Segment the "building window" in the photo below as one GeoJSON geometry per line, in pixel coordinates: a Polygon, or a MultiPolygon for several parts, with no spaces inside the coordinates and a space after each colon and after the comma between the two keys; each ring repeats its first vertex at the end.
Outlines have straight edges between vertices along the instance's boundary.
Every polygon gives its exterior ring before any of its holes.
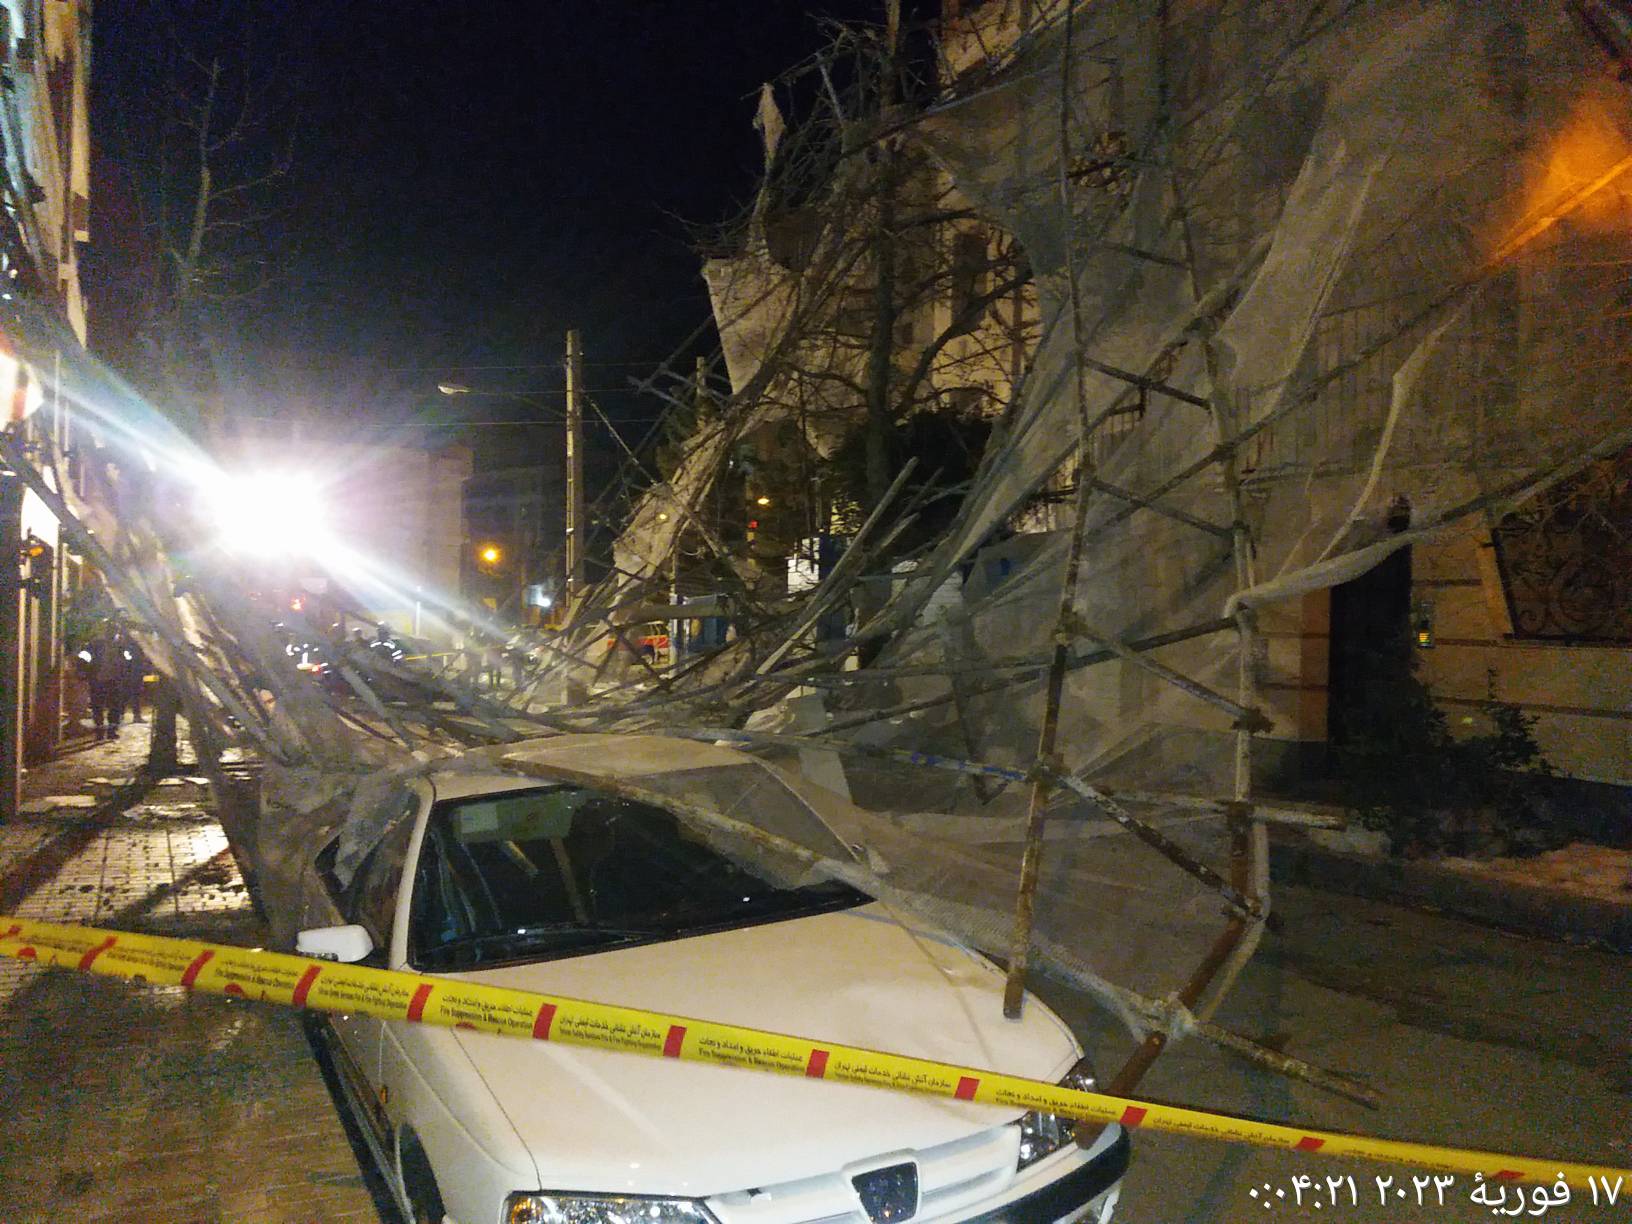
{"type": "Polygon", "coordinates": [[[1496,558],[1517,639],[1632,644],[1632,447],[1597,462],[1503,518],[1493,532],[1496,558]]]}

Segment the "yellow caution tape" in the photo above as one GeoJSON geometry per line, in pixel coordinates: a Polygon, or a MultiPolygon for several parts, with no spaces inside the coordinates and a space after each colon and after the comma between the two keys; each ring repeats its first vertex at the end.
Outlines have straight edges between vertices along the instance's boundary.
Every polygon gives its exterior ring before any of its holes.
{"type": "Polygon", "coordinates": [[[1564,1181],[1583,1189],[1590,1179],[1632,1179],[1632,1170],[1562,1162],[1304,1129],[1079,1090],[1000,1073],[715,1022],[444,978],[319,960],[268,951],[0,916],[0,954],[41,964],[306,1008],[470,1029],[494,1034],[732,1066],[1050,1112],[1093,1123],[1110,1123],[1327,1155],[1367,1158],[1441,1172],[1483,1175],[1497,1181],[1564,1181]]]}

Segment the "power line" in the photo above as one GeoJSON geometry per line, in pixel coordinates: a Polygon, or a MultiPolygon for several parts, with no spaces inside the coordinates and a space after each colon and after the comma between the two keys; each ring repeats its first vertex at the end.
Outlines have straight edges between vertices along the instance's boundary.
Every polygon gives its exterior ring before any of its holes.
{"type": "MultiPolygon", "coordinates": [[[[523,390],[487,389],[472,388],[455,394],[468,394],[486,397],[505,398],[539,398],[545,396],[565,396],[565,388],[547,388],[523,390]]],[[[613,386],[584,388],[585,392],[619,393],[639,391],[639,386],[626,384],[613,386]]]]}
{"type": "MultiPolygon", "coordinates": [[[[526,427],[533,426],[563,426],[567,422],[563,419],[502,419],[480,420],[415,421],[388,423],[381,427],[386,428],[411,427],[420,428],[441,428],[454,429],[471,425],[510,426],[526,427]]],[[[663,417],[644,416],[613,419],[605,417],[612,428],[626,424],[650,424],[662,421],[663,417]]],[[[280,417],[251,417],[239,419],[260,420],[284,420],[280,417]]]]}
{"type": "MultiPolygon", "coordinates": [[[[565,418],[557,419],[495,419],[479,420],[463,419],[440,421],[410,421],[380,422],[368,427],[390,430],[400,428],[455,429],[467,426],[564,426],[565,418]]],[[[659,416],[632,417],[613,419],[602,412],[602,417],[612,429],[621,425],[658,423],[666,418],[659,416]]],[[[276,415],[237,415],[234,420],[264,422],[268,421],[287,422],[292,418],[276,415]]]]}
{"type": "MultiPolygon", "coordinates": [[[[380,369],[389,372],[442,372],[466,370],[501,371],[523,371],[553,369],[558,370],[563,369],[563,363],[558,360],[553,362],[503,364],[486,364],[442,363],[428,365],[385,366],[380,369]]],[[[663,365],[668,358],[647,360],[624,360],[584,361],[584,365],[590,367],[638,367],[663,365]]]]}

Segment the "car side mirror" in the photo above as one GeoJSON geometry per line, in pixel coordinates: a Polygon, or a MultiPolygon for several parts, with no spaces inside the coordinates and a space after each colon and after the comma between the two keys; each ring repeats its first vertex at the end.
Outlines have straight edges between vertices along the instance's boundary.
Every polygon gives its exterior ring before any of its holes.
{"type": "Polygon", "coordinates": [[[362,925],[348,924],[303,930],[297,934],[296,953],[310,957],[345,963],[361,962],[375,950],[372,938],[362,925]]]}

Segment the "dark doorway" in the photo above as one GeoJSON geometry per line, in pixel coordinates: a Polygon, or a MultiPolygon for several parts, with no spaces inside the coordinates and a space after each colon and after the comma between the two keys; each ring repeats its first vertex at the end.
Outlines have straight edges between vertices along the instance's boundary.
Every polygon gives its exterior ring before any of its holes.
{"type": "Polygon", "coordinates": [[[1394,687],[1409,678],[1411,662],[1409,631],[1411,596],[1411,549],[1404,546],[1366,573],[1331,590],[1329,660],[1328,741],[1331,746],[1343,745],[1356,728],[1368,687],[1394,687]]]}

